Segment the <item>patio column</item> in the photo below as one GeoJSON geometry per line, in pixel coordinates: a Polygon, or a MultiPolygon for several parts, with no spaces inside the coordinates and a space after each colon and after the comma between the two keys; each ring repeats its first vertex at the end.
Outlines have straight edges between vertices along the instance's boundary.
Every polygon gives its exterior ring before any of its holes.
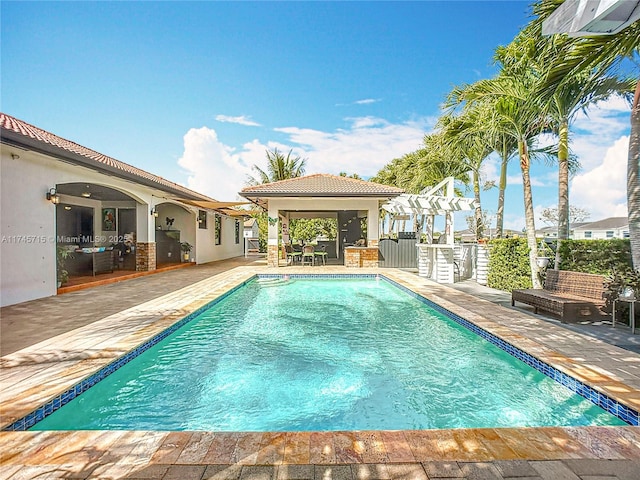
{"type": "Polygon", "coordinates": [[[367,216],[367,246],[372,247],[378,247],[379,243],[379,208],[369,208],[367,216]]]}
{"type": "Polygon", "coordinates": [[[136,208],[136,250],[135,254],[136,260],[136,271],[150,271],[156,269],[156,254],[155,231],[155,218],[150,213],[150,204],[137,203],[136,208]]]}
{"type": "Polygon", "coordinates": [[[279,247],[278,243],[279,231],[279,213],[278,209],[272,206],[270,201],[268,208],[268,233],[267,256],[267,267],[278,267],[279,263],[279,247]]]}

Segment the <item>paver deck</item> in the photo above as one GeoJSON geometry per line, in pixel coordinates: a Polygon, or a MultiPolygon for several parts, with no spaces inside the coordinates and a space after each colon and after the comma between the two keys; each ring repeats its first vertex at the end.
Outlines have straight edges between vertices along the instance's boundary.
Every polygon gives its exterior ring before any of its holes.
{"type": "MultiPolygon", "coordinates": [[[[142,478],[187,479],[218,478],[253,479],[366,479],[489,478],[592,479],[601,478],[640,479],[640,427],[548,427],[405,431],[311,432],[263,433],[94,431],[46,432],[0,432],[0,478],[142,478]]],[[[378,272],[424,296],[630,406],[640,410],[640,355],[624,350],[520,312],[417,277],[413,273],[392,269],[353,270],[340,267],[290,267],[274,270],[257,264],[241,266],[238,260],[201,269],[196,267],[35,301],[2,309],[2,349],[0,380],[1,425],[8,424],[198,308],[257,273],[353,273],[378,272]],[[28,327],[35,307],[48,312],[35,326],[28,327]],[[56,319],[82,312],[80,316],[57,323],[56,319]]]]}

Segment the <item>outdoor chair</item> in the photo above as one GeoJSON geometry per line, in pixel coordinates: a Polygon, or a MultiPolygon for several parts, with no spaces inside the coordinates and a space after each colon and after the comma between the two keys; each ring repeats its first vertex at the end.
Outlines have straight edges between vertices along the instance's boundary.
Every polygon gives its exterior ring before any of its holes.
{"type": "Polygon", "coordinates": [[[302,252],[298,252],[293,250],[291,244],[285,244],[285,251],[287,260],[287,264],[291,263],[292,265],[296,260],[297,258],[299,261],[302,255],[302,252]]]}
{"type": "Polygon", "coordinates": [[[315,265],[315,250],[313,245],[306,245],[303,247],[302,256],[302,266],[304,266],[307,261],[308,261],[311,266],[315,265]]]}
{"type": "Polygon", "coordinates": [[[326,260],[328,255],[326,251],[326,245],[322,245],[319,251],[314,251],[315,258],[316,257],[318,257],[322,259],[322,265],[326,265],[326,260]]]}

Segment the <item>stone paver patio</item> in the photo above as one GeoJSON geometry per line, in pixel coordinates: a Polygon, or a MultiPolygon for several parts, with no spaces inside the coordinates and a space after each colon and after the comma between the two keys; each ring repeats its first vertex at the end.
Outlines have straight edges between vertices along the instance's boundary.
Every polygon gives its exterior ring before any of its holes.
{"type": "MultiPolygon", "coordinates": [[[[546,427],[412,431],[383,431],[262,433],[97,431],[41,432],[0,432],[0,479],[38,478],[277,479],[434,479],[438,478],[535,479],[640,479],[640,427],[546,427]]],[[[2,427],[6,426],[188,314],[257,273],[365,273],[341,267],[289,267],[276,270],[240,259],[174,271],[2,308],[0,395],[2,427]]],[[[368,269],[366,273],[379,272],[631,407],[640,410],[640,356],[538,318],[423,279],[396,269],[368,269]]]]}

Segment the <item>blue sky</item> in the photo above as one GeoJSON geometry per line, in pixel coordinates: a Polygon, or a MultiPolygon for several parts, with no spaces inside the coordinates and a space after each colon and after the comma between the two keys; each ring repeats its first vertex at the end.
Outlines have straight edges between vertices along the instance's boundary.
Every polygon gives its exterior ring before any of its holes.
{"type": "MultiPolygon", "coordinates": [[[[392,159],[416,149],[439,115],[440,105],[453,86],[493,76],[492,54],[498,45],[507,44],[529,20],[528,1],[359,2],[1,2],[2,111],[68,139],[221,200],[234,200],[253,164],[264,165],[266,149],[292,150],[308,160],[307,173],[357,173],[368,178],[392,159]]],[[[614,100],[592,110],[588,119],[578,119],[573,146],[585,169],[572,180],[572,201],[592,212],[591,220],[626,214],[624,189],[629,110],[623,101],[614,100]]],[[[534,166],[534,202],[538,210],[556,203],[555,169],[543,164],[534,166]]],[[[506,225],[520,230],[524,225],[518,163],[510,165],[506,225]]],[[[484,208],[495,213],[496,191],[483,193],[484,208]]],[[[495,178],[497,165],[487,161],[486,179],[495,178]]]]}

